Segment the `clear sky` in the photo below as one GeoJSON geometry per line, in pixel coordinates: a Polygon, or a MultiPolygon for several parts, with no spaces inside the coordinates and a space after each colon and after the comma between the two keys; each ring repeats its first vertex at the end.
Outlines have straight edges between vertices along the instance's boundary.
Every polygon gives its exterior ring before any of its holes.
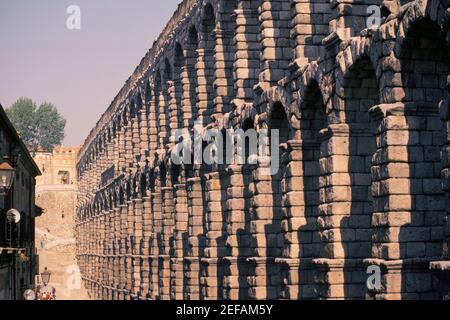
{"type": "Polygon", "coordinates": [[[65,146],[73,146],[82,144],[87,135],[141,60],[182,0],[0,0],[0,103],[5,109],[21,96],[32,98],[39,104],[45,101],[53,102],[67,120],[65,146]],[[65,26],[69,15],[66,11],[70,5],[78,5],[81,10],[81,30],[70,30],[65,26]]]}

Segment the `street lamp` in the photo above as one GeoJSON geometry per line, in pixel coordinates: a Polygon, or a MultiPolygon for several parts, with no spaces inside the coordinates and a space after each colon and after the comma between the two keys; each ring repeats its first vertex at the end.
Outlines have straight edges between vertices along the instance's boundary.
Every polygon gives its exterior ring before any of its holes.
{"type": "Polygon", "coordinates": [[[41,279],[44,285],[44,286],[48,286],[47,285],[50,281],[51,274],[48,270],[46,266],[44,272],[41,273],[41,279]]]}
{"type": "Polygon", "coordinates": [[[11,188],[12,184],[14,180],[15,173],[15,169],[7,162],[4,162],[0,164],[0,194],[5,195],[6,195],[11,188]]]}
{"type": "Polygon", "coordinates": [[[12,224],[17,224],[20,222],[21,218],[21,213],[16,209],[12,208],[8,210],[6,214],[8,222],[12,224]]]}

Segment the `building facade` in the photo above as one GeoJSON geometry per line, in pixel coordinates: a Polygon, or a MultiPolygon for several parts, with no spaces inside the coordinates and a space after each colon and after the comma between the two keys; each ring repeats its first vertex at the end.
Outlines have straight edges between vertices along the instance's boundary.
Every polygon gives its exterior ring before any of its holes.
{"type": "Polygon", "coordinates": [[[52,152],[38,152],[34,155],[34,159],[43,174],[36,179],[36,204],[44,210],[44,214],[36,220],[36,237],[37,251],[40,257],[39,272],[44,271],[46,267],[51,273],[50,285],[56,289],[56,299],[61,300],[77,300],[89,298],[83,287],[75,256],[75,239],[74,235],[75,225],[75,211],[77,191],[76,161],[79,148],[56,147],[52,152]]]}
{"type": "Polygon", "coordinates": [[[24,291],[34,287],[38,261],[35,251],[34,231],[35,225],[35,218],[41,214],[41,210],[35,206],[35,178],[41,173],[23,143],[20,139],[2,107],[0,105],[0,162],[9,164],[15,169],[15,173],[12,188],[0,196],[0,300],[22,300],[24,291]],[[20,220],[17,224],[9,222],[6,213],[12,207],[20,212],[20,220]]]}
{"type": "Polygon", "coordinates": [[[449,0],[366,0],[356,1],[296,0],[184,0],[149,51],[88,136],[78,155],[77,171],[79,186],[76,223],[77,257],[87,289],[98,299],[440,299],[448,293],[449,227],[449,136],[450,42],[449,0]],[[229,129],[279,130],[279,142],[270,149],[279,152],[280,168],[275,175],[266,176],[267,163],[259,160],[257,164],[175,164],[170,153],[177,147],[175,129],[186,129],[189,136],[212,128],[221,131],[229,129]],[[367,286],[368,267],[379,271],[381,286],[367,286]]]}

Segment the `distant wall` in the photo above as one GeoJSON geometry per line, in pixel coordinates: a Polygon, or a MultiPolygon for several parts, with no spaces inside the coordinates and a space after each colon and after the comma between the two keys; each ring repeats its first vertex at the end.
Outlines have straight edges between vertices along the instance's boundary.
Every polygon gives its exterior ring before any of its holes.
{"type": "Polygon", "coordinates": [[[64,148],[60,147],[51,152],[37,152],[34,158],[43,175],[37,179],[36,192],[36,204],[45,210],[43,215],[36,220],[36,244],[40,260],[39,266],[41,273],[46,266],[51,273],[51,284],[57,291],[57,299],[82,299],[87,298],[86,292],[81,288],[72,285],[77,282],[71,281],[77,268],[75,256],[74,217],[76,201],[77,183],[75,165],[79,148],[64,148]]]}

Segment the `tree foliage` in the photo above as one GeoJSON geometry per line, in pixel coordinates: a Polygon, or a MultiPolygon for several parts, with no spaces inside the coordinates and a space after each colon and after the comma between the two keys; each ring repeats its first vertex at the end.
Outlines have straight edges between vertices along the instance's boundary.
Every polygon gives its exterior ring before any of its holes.
{"type": "Polygon", "coordinates": [[[31,152],[35,152],[41,149],[48,151],[52,151],[54,147],[61,144],[64,137],[64,132],[66,121],[58,112],[57,108],[52,103],[44,102],[38,107],[35,102],[28,98],[19,98],[6,112],[10,120],[16,129],[20,137],[31,152]]]}

